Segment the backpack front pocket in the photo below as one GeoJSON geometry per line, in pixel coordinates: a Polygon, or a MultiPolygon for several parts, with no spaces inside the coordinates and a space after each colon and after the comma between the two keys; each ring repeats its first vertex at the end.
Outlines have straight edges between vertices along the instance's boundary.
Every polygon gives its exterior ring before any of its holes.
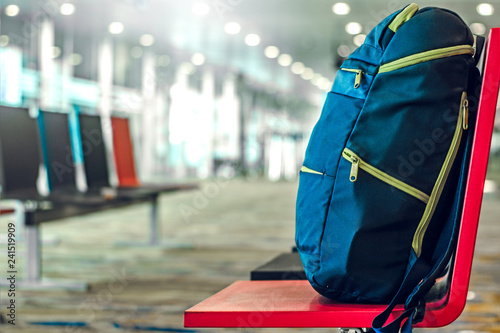
{"type": "Polygon", "coordinates": [[[372,167],[367,162],[357,158],[354,163],[355,154],[344,154],[340,161],[322,239],[319,269],[314,275],[314,280],[320,286],[326,288],[323,294],[328,297],[342,301],[352,301],[389,302],[402,281],[411,250],[411,243],[416,229],[425,209],[428,196],[419,190],[396,183],[394,177],[372,167]],[[354,182],[348,181],[354,173],[356,174],[354,182]],[[359,295],[364,295],[362,300],[359,295]]]}

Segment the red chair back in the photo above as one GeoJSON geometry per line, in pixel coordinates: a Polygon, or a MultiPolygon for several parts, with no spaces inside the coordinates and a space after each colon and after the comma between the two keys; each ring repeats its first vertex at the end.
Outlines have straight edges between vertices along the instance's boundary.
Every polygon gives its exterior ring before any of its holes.
{"type": "Polygon", "coordinates": [[[111,120],[112,124],[114,157],[119,185],[121,187],[135,187],[140,185],[136,172],[133,147],[131,137],[128,118],[124,118],[112,117],[111,120]]]}

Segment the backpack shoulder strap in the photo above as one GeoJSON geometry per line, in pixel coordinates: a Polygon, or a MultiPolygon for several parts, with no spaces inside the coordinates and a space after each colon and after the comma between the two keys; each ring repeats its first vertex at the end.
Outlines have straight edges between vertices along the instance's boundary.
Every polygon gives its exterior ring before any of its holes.
{"type": "MultiPolygon", "coordinates": [[[[453,211],[455,212],[450,226],[443,231],[445,233],[441,239],[442,242],[447,242],[446,249],[434,266],[430,265],[421,258],[418,258],[408,272],[401,286],[396,295],[386,309],[373,320],[372,325],[373,330],[378,333],[398,333],[403,321],[408,318],[401,330],[402,333],[410,333],[412,329],[412,325],[422,320],[425,313],[425,302],[424,298],[426,294],[432,287],[435,281],[438,276],[448,264],[455,249],[460,223],[468,171],[468,167],[472,145],[474,126],[470,126],[470,129],[467,134],[467,139],[461,165],[457,195],[454,201],[453,211]],[[393,321],[385,325],[386,322],[395,307],[405,302],[405,311],[397,318],[393,321]]],[[[472,116],[470,122],[476,121],[472,116]]]]}
{"type": "Polygon", "coordinates": [[[372,323],[372,329],[378,333],[398,333],[402,322],[407,318],[409,318],[410,324],[410,332],[411,330],[411,322],[417,313],[417,306],[409,308],[405,308],[405,310],[398,318],[386,325],[385,325],[390,315],[396,306],[405,302],[406,299],[412,292],[422,279],[428,274],[432,267],[421,258],[418,258],[407,274],[399,290],[387,308],[374,319],[372,323]]]}

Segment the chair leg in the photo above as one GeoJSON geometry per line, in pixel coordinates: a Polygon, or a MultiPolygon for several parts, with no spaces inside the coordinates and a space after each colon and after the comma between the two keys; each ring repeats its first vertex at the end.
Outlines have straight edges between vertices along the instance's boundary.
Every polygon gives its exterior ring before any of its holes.
{"type": "Polygon", "coordinates": [[[27,239],[26,245],[27,249],[26,250],[27,253],[26,258],[26,272],[25,281],[28,283],[36,283],[40,282],[41,265],[40,246],[40,234],[38,225],[25,225],[26,241],[27,239]]]}
{"type": "Polygon", "coordinates": [[[160,237],[161,231],[160,233],[159,211],[158,196],[155,196],[151,202],[150,210],[149,229],[149,233],[147,241],[137,242],[118,242],[117,245],[122,246],[143,246],[148,247],[171,248],[190,248],[193,246],[190,244],[185,244],[179,243],[172,241],[162,241],[160,237]]]}
{"type": "MultiPolygon", "coordinates": [[[[70,280],[54,279],[45,279],[41,277],[41,271],[42,267],[41,262],[41,246],[39,225],[32,220],[34,217],[33,213],[26,209],[25,214],[25,222],[27,222],[24,226],[25,230],[26,250],[26,254],[22,261],[25,263],[25,271],[22,279],[18,279],[16,274],[16,286],[23,289],[27,289],[44,290],[48,289],[53,290],[76,290],[83,291],[88,289],[87,283],[70,280]]],[[[0,280],[0,286],[7,286],[7,281],[0,280]]]]}
{"type": "Polygon", "coordinates": [[[156,196],[152,202],[151,204],[150,211],[150,216],[149,237],[149,245],[159,245],[159,233],[160,235],[158,216],[158,197],[156,196]]]}

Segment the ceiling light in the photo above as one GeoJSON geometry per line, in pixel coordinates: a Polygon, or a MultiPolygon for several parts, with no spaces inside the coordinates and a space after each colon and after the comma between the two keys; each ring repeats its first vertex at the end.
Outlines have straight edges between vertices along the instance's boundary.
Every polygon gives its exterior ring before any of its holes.
{"type": "Polygon", "coordinates": [[[196,2],[192,7],[192,13],[198,16],[202,16],[207,15],[210,11],[210,7],[207,3],[203,2],[196,2]]]}
{"type": "Polygon", "coordinates": [[[120,22],[112,22],[108,27],[109,32],[112,34],[118,34],[122,33],[124,29],[124,25],[120,22]]]}
{"type": "Polygon", "coordinates": [[[323,90],[328,91],[331,89],[333,83],[331,81],[327,80],[324,83],[323,82],[319,88],[323,90]]]}
{"type": "Polygon", "coordinates": [[[5,13],[8,17],[9,16],[13,17],[18,15],[20,10],[18,5],[9,5],[5,7],[5,13]]]}
{"type": "Polygon", "coordinates": [[[484,35],[486,32],[486,26],[482,23],[472,23],[470,26],[470,28],[473,34],[480,35],[484,35]]]}
{"type": "Polygon", "coordinates": [[[241,25],[236,22],[228,22],[227,24],[226,22],[224,29],[227,34],[233,35],[238,34],[241,30],[241,25]]]}
{"type": "Polygon", "coordinates": [[[292,73],[299,75],[303,73],[305,68],[304,64],[301,62],[296,62],[292,64],[291,69],[292,73]]]}
{"type": "Polygon", "coordinates": [[[72,3],[62,3],[60,7],[60,14],[68,16],[74,14],[76,8],[75,7],[72,3]]]}
{"type": "Polygon", "coordinates": [[[261,39],[259,35],[255,34],[251,33],[253,34],[248,34],[245,38],[245,43],[249,46],[256,46],[260,44],[261,39]]]}
{"type": "Polygon", "coordinates": [[[354,35],[358,34],[362,32],[362,27],[360,23],[356,22],[349,22],[345,27],[346,32],[352,35],[354,35]]]}
{"type": "Polygon", "coordinates": [[[277,58],[280,52],[279,49],[275,46],[269,46],[265,48],[264,53],[266,57],[273,59],[273,58],[277,58]]]}
{"type": "Polygon", "coordinates": [[[494,12],[494,8],[491,4],[487,3],[482,3],[478,5],[477,5],[476,9],[479,14],[485,16],[491,16],[494,12]]]}
{"type": "Polygon", "coordinates": [[[195,73],[196,69],[193,65],[194,64],[187,62],[185,62],[181,64],[179,68],[180,72],[187,75],[191,75],[195,73]]]}
{"type": "Polygon", "coordinates": [[[317,85],[318,87],[322,87],[328,84],[329,84],[329,80],[325,77],[322,77],[318,80],[317,85]]]}
{"type": "Polygon", "coordinates": [[[8,45],[10,40],[9,36],[7,35],[0,35],[0,47],[3,47],[8,45]]]}
{"type": "Polygon", "coordinates": [[[301,75],[302,78],[306,80],[310,80],[312,79],[314,75],[314,71],[310,68],[306,67],[301,75]]]}
{"type": "Polygon", "coordinates": [[[71,65],[76,66],[80,65],[82,61],[82,56],[80,54],[76,53],[75,53],[71,55],[70,61],[71,65]]]}
{"type": "Polygon", "coordinates": [[[351,50],[349,46],[347,45],[340,45],[337,49],[337,53],[340,57],[345,58],[349,56],[351,52],[351,50]]]}
{"type": "Polygon", "coordinates": [[[139,39],[141,45],[146,47],[150,46],[154,44],[155,40],[154,36],[153,36],[150,34],[144,34],[140,37],[140,41],[139,39]]]}
{"type": "Polygon", "coordinates": [[[165,67],[169,65],[171,60],[169,56],[167,55],[159,55],[156,59],[156,65],[158,66],[165,67]]]}
{"type": "Polygon", "coordinates": [[[288,54],[281,54],[278,58],[278,63],[282,66],[286,67],[291,65],[293,60],[291,56],[288,54]]]}
{"type": "Polygon", "coordinates": [[[53,46],[52,49],[51,57],[54,59],[59,57],[61,54],[61,49],[59,47],[55,46],[53,46]]]}
{"type": "Polygon", "coordinates": [[[205,56],[201,53],[196,53],[191,57],[191,61],[194,65],[199,66],[204,64],[205,62],[205,56]]]}
{"type": "Polygon", "coordinates": [[[131,49],[130,53],[131,57],[135,59],[138,59],[142,57],[143,53],[143,52],[142,48],[138,46],[135,46],[131,49]]]}
{"type": "Polygon", "coordinates": [[[312,78],[311,81],[313,85],[319,85],[319,81],[322,77],[322,75],[318,73],[315,73],[312,78]]]}
{"type": "Polygon", "coordinates": [[[360,46],[364,43],[366,36],[365,34],[359,34],[355,36],[354,35],[353,41],[356,46],[360,46]]]}
{"type": "Polygon", "coordinates": [[[332,6],[332,10],[335,14],[340,15],[345,15],[349,13],[350,11],[350,7],[348,4],[341,2],[337,3],[336,3],[332,6]]]}

